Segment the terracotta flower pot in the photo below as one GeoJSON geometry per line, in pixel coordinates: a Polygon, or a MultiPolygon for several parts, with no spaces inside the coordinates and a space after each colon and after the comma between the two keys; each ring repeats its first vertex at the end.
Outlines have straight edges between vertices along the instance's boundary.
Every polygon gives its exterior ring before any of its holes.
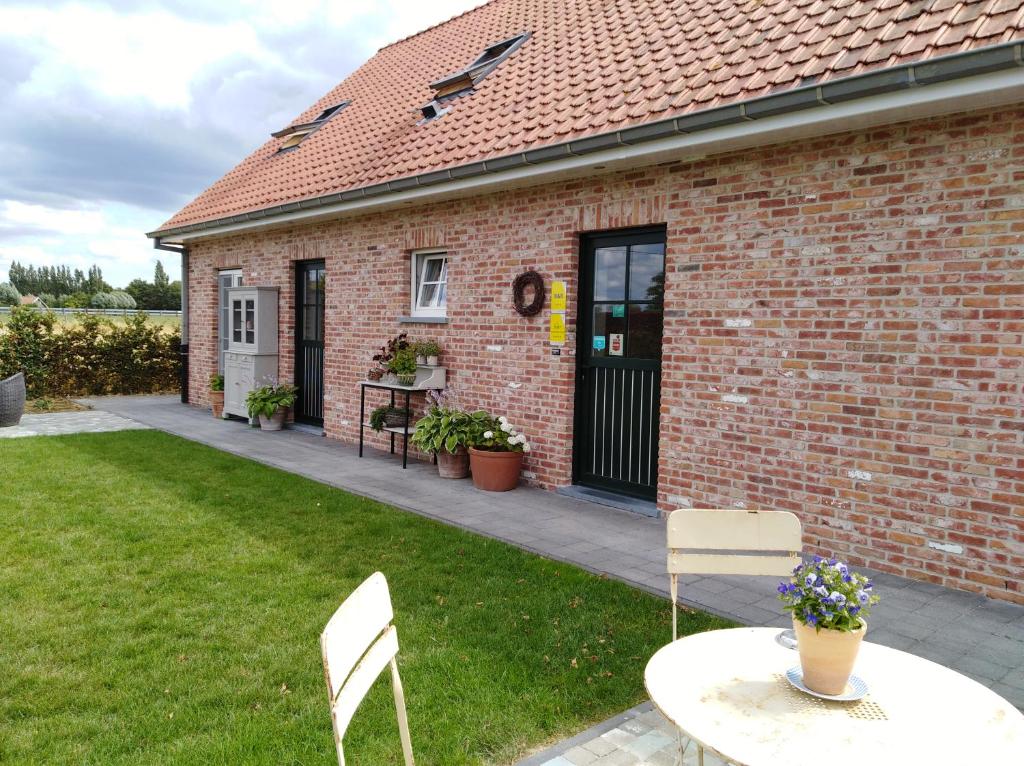
{"type": "Polygon", "coordinates": [[[508,491],[513,489],[518,485],[523,457],[523,453],[514,451],[504,452],[481,450],[470,448],[469,453],[473,483],[476,488],[488,491],[508,491]]]}
{"type": "Polygon", "coordinates": [[[469,460],[470,462],[469,454],[465,447],[460,446],[456,448],[455,453],[451,453],[446,450],[442,450],[437,453],[437,457],[438,473],[441,478],[452,479],[463,479],[469,476],[470,469],[469,460]]]}
{"type": "Polygon", "coordinates": [[[283,428],[287,414],[287,409],[283,407],[279,407],[270,418],[262,413],[258,415],[261,430],[268,431],[279,431],[283,428]]]}
{"type": "Polygon", "coordinates": [[[223,391],[211,391],[209,394],[213,417],[218,418],[222,417],[224,401],[224,397],[225,395],[223,391]]]}
{"type": "Polygon", "coordinates": [[[794,619],[793,624],[797,639],[804,684],[808,688],[821,694],[838,695],[843,693],[853,669],[866,629],[866,624],[862,622],[859,630],[850,632],[827,629],[817,630],[794,619]]]}

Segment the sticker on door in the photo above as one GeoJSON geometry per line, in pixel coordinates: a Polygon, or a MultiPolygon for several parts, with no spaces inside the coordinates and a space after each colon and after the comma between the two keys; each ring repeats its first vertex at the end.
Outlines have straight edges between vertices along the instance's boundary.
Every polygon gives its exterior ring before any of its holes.
{"type": "Polygon", "coordinates": [[[609,356],[623,356],[623,334],[617,333],[613,333],[609,335],[609,356]]]}
{"type": "Polygon", "coordinates": [[[596,351],[601,351],[605,350],[606,346],[606,337],[603,335],[595,335],[593,338],[593,349],[596,351]]]}

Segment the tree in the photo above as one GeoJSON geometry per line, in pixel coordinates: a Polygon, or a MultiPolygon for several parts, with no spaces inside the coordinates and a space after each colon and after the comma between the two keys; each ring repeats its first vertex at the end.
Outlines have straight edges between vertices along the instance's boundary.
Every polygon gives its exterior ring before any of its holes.
{"type": "Polygon", "coordinates": [[[136,302],[131,295],[124,291],[112,291],[110,292],[99,292],[93,295],[90,304],[93,308],[116,309],[132,309],[136,308],[136,302]]]}
{"type": "Polygon", "coordinates": [[[13,285],[9,283],[0,283],[0,306],[15,306],[20,305],[21,295],[18,289],[13,285]]]}
{"type": "Polygon", "coordinates": [[[153,282],[151,283],[141,279],[135,279],[127,286],[126,291],[133,297],[140,308],[147,310],[180,310],[180,282],[169,282],[169,277],[161,262],[157,261],[155,268],[153,282]]]}

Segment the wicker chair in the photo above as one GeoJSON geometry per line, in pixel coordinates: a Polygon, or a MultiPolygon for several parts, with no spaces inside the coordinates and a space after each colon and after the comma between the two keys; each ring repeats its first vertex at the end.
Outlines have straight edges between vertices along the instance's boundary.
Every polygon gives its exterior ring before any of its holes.
{"type": "Polygon", "coordinates": [[[18,425],[23,414],[26,396],[26,390],[24,374],[20,372],[0,382],[0,427],[6,427],[18,425]]]}

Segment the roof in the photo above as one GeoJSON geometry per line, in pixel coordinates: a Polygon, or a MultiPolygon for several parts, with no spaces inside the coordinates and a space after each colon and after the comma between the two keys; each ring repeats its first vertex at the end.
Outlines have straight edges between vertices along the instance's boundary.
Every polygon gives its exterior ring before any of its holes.
{"type": "Polygon", "coordinates": [[[310,123],[326,108],[346,100],[352,102],[292,150],[278,153],[283,138],[272,138],[166,222],[158,232],[451,168],[655,121],[743,102],[770,94],[1024,38],[1024,3],[1016,0],[565,0],[494,0],[454,18],[384,48],[292,122],[310,123]],[[531,36],[470,92],[447,101],[444,117],[421,124],[420,108],[434,96],[430,84],[471,64],[487,46],[523,32],[531,36]]]}

